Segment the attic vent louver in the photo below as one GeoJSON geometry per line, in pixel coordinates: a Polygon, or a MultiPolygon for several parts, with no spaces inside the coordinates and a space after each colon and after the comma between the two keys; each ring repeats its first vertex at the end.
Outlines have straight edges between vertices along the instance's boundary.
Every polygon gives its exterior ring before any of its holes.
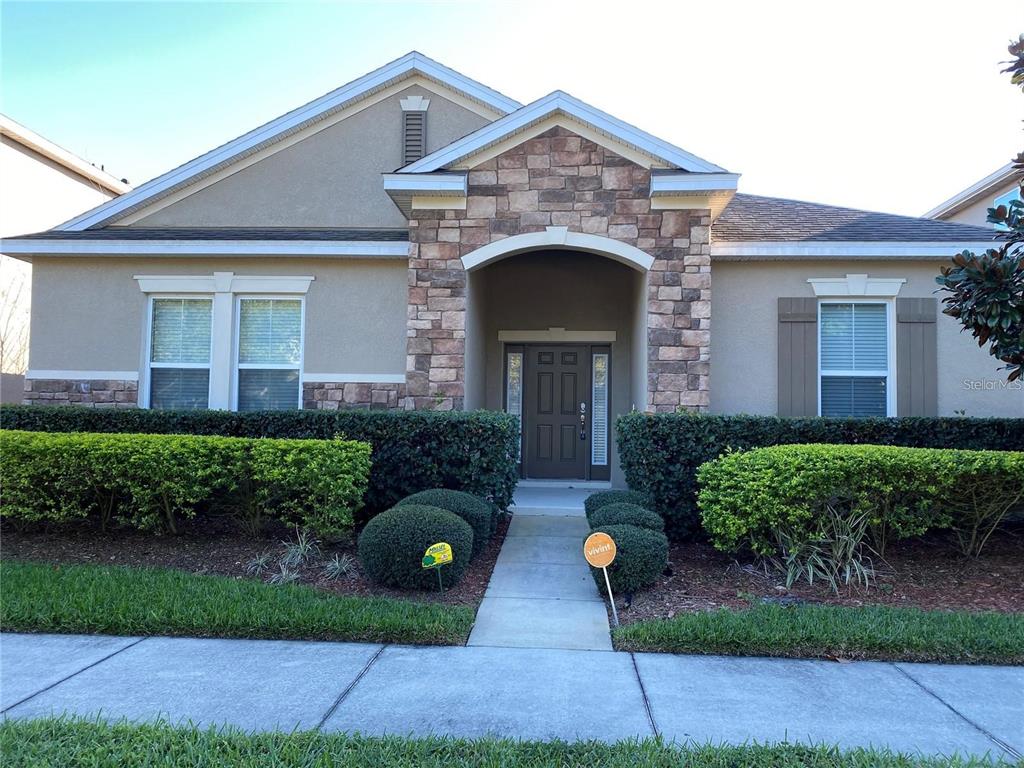
{"type": "Polygon", "coordinates": [[[421,96],[410,96],[401,100],[402,112],[402,140],[403,166],[416,161],[426,156],[426,112],[429,105],[429,100],[421,96]]]}

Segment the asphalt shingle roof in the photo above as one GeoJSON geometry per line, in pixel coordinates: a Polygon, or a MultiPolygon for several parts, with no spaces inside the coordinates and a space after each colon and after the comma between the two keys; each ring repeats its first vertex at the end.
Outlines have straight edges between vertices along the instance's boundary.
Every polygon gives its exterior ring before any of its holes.
{"type": "Polygon", "coordinates": [[[75,231],[51,230],[18,236],[10,239],[69,240],[191,240],[246,241],[270,240],[279,241],[374,241],[403,242],[408,240],[407,229],[323,228],[154,228],[108,227],[75,231]]]}
{"type": "Polygon", "coordinates": [[[992,240],[993,229],[970,225],[839,207],[793,200],[737,193],[712,226],[712,236],[715,242],[782,241],[919,242],[976,241],[992,240]]]}

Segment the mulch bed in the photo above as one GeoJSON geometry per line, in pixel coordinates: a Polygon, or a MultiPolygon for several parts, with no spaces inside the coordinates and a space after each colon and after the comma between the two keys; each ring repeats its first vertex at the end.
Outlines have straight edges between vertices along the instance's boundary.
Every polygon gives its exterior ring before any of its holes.
{"type": "Polygon", "coordinates": [[[992,538],[982,556],[976,559],[963,558],[950,542],[937,538],[904,542],[890,548],[883,563],[876,561],[876,580],[869,589],[847,587],[836,596],[827,585],[797,583],[787,590],[783,576],[761,565],[718,552],[708,544],[690,543],[671,545],[669,554],[672,576],[663,576],[653,588],[636,594],[630,608],[622,608],[622,600],[617,596],[620,619],[624,624],[642,620],[671,617],[680,613],[727,608],[744,608],[759,600],[784,603],[809,602],[850,606],[877,604],[941,610],[1024,612],[1024,529],[1016,529],[992,538]]]}
{"type": "MultiPolygon", "coordinates": [[[[198,574],[219,575],[240,578],[258,578],[246,574],[245,565],[260,553],[269,552],[276,558],[283,550],[284,533],[273,537],[253,538],[229,529],[188,532],[175,536],[124,532],[100,533],[90,529],[64,530],[57,532],[19,531],[5,525],[0,532],[0,555],[5,559],[65,564],[84,564],[166,568],[198,574]]],[[[383,596],[419,602],[435,602],[476,607],[481,601],[510,522],[510,516],[503,516],[496,533],[487,548],[473,560],[457,586],[440,595],[438,591],[405,591],[385,588],[372,583],[363,572],[357,554],[354,540],[321,546],[322,555],[312,564],[298,568],[298,582],[340,595],[357,596],[383,596]],[[331,580],[322,574],[322,563],[336,555],[348,555],[354,560],[351,574],[331,580]]],[[[277,570],[276,559],[262,578],[277,570]]]]}

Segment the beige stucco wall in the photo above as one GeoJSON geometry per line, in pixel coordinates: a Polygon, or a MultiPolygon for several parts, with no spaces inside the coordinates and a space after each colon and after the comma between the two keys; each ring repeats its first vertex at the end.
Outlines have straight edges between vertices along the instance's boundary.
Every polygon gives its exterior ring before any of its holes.
{"type": "MultiPolygon", "coordinates": [[[[4,135],[0,137],[0,238],[41,231],[50,228],[110,199],[113,195],[97,185],[4,135]]],[[[0,328],[4,328],[9,344],[11,339],[28,339],[30,307],[31,266],[26,262],[0,255],[0,328]]],[[[23,371],[24,361],[8,354],[2,362],[4,371],[13,370],[23,371]]]]}
{"type": "MultiPolygon", "coordinates": [[[[814,293],[806,279],[814,277],[842,277],[849,273],[866,273],[871,277],[894,277],[907,279],[899,297],[933,297],[940,262],[889,262],[873,261],[837,263],[819,261],[797,262],[714,262],[712,269],[713,301],[713,324],[711,362],[711,406],[715,413],[775,414],[777,410],[777,298],[782,297],[812,297],[814,293]]],[[[969,416],[1024,416],[1024,391],[1004,388],[1005,372],[997,371],[1001,364],[977,346],[969,335],[960,333],[961,326],[953,319],[939,313],[937,333],[938,355],[938,415],[949,416],[962,409],[969,416]]]]}
{"type": "Polygon", "coordinates": [[[1019,183],[1011,181],[1003,186],[987,194],[970,205],[951,215],[940,217],[944,220],[961,223],[988,227],[992,225],[987,222],[987,209],[993,207],[994,199],[1017,188],[1019,183]]]}
{"type": "MultiPolygon", "coordinates": [[[[616,341],[612,343],[610,423],[612,483],[624,485],[614,439],[614,417],[631,410],[634,400],[634,378],[631,369],[638,364],[645,369],[645,360],[633,357],[635,304],[644,275],[613,260],[594,255],[564,251],[539,251],[511,257],[470,273],[470,306],[467,326],[467,403],[497,410],[503,409],[503,343],[498,340],[498,331],[545,331],[555,326],[572,331],[616,331],[616,341]],[[475,347],[474,337],[483,333],[482,348],[475,347]]],[[[647,380],[643,376],[636,407],[643,407],[647,380]]]]}
{"type": "Polygon", "coordinates": [[[383,190],[381,175],[401,167],[401,99],[416,94],[430,99],[427,115],[427,151],[434,151],[489,122],[485,118],[421,86],[410,86],[312,135],[135,222],[134,226],[169,226],[405,227],[406,220],[383,190]]]}
{"type": "Polygon", "coordinates": [[[240,275],[311,275],[315,277],[306,297],[304,370],[308,373],[356,373],[405,374],[406,260],[251,259],[213,260],[96,258],[36,258],[32,285],[36,300],[32,308],[33,332],[30,367],[36,370],[138,371],[143,351],[146,299],[133,275],[209,275],[216,271],[231,271],[240,275]]]}

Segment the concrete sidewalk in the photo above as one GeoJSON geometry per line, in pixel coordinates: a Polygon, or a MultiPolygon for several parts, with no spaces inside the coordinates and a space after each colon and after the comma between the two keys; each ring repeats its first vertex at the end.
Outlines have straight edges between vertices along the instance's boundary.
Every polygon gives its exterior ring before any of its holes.
{"type": "Polygon", "coordinates": [[[163,717],[173,722],[230,725],[249,730],[300,729],[405,735],[500,736],[522,739],[596,739],[608,741],[659,734],[676,741],[838,743],[841,747],[876,746],[927,754],[972,753],[1019,758],[1024,750],[1024,668],[861,662],[857,663],[491,647],[416,647],[339,643],[4,634],[0,638],[0,708],[6,718],[30,718],[62,713],[144,721],[163,717]]]}

